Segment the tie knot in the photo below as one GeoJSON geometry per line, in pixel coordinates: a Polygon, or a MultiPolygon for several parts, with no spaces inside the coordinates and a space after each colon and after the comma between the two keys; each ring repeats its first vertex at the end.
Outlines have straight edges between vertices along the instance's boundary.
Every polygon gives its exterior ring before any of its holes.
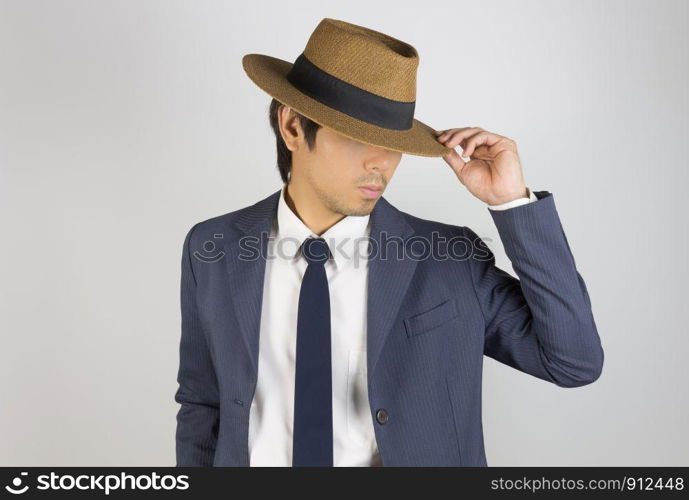
{"type": "Polygon", "coordinates": [[[324,265],[325,263],[331,255],[330,251],[325,239],[309,237],[310,238],[305,239],[302,245],[302,253],[309,264],[320,264],[324,265]]]}

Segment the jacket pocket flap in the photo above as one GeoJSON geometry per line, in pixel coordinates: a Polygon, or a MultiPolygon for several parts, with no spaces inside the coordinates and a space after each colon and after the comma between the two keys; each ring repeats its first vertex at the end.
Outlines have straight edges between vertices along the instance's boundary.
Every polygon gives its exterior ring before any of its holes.
{"type": "Polygon", "coordinates": [[[407,336],[411,337],[425,333],[457,317],[458,315],[455,299],[451,298],[435,306],[430,309],[403,320],[405,327],[407,336]]]}

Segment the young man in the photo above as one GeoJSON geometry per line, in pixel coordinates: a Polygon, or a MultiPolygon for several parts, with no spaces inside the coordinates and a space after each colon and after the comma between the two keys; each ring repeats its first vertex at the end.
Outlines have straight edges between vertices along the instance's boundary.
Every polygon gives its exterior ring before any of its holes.
{"type": "Polygon", "coordinates": [[[486,466],[480,410],[483,355],[562,387],[579,387],[599,378],[604,356],[584,282],[577,269],[549,191],[531,192],[525,185],[515,141],[473,126],[437,132],[413,117],[418,54],[412,46],[371,29],[327,18],[320,23],[294,64],[258,54],[244,56],[244,70],[257,85],[274,97],[269,113],[275,134],[283,188],[251,206],[194,224],[185,237],[182,259],[181,302],[182,317],[176,442],[177,466],[486,466]],[[404,153],[443,158],[472,195],[487,204],[519,280],[496,267],[493,253],[470,228],[421,219],[397,209],[382,196],[404,153]],[[459,145],[467,162],[454,150],[459,145]]]}

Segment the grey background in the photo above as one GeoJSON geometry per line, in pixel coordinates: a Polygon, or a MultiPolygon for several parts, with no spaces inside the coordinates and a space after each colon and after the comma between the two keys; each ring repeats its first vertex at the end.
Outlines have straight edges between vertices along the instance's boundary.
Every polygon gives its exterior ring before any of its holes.
{"type": "MultiPolygon", "coordinates": [[[[688,292],[686,203],[689,113],[688,3],[684,1],[353,2],[339,2],[5,1],[0,2],[0,273],[0,465],[174,465],[176,375],[180,329],[179,290],[180,255],[184,235],[193,223],[252,204],[280,187],[267,111],[270,99],[242,71],[241,56],[254,51],[293,61],[322,17],[341,19],[382,31],[413,44],[420,52],[416,117],[436,128],[478,126],[517,140],[528,187],[552,192],[579,270],[587,284],[606,355],[603,375],[594,385],[564,390],[485,358],[484,428],[489,465],[689,465],[688,329],[686,315],[688,292]]],[[[468,194],[443,159],[405,156],[384,196],[399,208],[422,217],[470,227],[489,241],[500,266],[513,273],[485,204],[468,194]]]]}

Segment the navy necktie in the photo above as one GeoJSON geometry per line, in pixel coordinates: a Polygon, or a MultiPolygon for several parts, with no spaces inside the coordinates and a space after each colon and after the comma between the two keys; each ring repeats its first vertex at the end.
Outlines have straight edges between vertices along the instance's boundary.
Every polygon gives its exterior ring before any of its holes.
{"type": "Polygon", "coordinates": [[[292,467],[333,467],[332,384],[330,304],[327,276],[324,265],[331,255],[326,241],[322,238],[309,237],[302,244],[301,251],[308,263],[302,282],[299,295],[296,354],[292,467]]]}

